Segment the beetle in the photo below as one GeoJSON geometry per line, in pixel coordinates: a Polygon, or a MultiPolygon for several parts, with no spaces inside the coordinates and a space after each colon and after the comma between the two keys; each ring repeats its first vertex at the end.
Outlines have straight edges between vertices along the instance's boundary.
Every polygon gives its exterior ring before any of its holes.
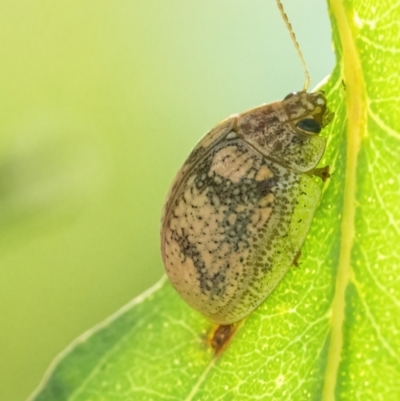
{"type": "Polygon", "coordinates": [[[327,102],[323,92],[309,93],[302,91],[289,94],[283,101],[264,105],[224,120],[204,136],[190,154],[177,176],[167,197],[162,219],[161,246],[163,260],[167,274],[173,286],[185,301],[212,321],[224,325],[239,321],[260,305],[270,294],[287,272],[305,240],[321,195],[320,187],[310,176],[320,160],[325,150],[325,138],[318,134],[331,120],[333,115],[327,107],[327,102]]]}
{"type": "Polygon", "coordinates": [[[277,0],[278,6],[288,28],[305,70],[306,82],[302,91],[291,93],[282,100],[261,106],[225,119],[203,137],[192,151],[177,175],[168,194],[164,207],[161,224],[161,251],[165,269],[170,281],[179,294],[188,304],[212,321],[220,325],[229,325],[244,319],[268,297],[297,259],[312,222],[313,216],[321,196],[321,190],[311,175],[328,176],[326,168],[316,168],[325,150],[326,139],[318,134],[332,121],[333,113],[328,110],[326,97],[322,91],[308,93],[309,76],[300,50],[281,3],[277,0]]]}

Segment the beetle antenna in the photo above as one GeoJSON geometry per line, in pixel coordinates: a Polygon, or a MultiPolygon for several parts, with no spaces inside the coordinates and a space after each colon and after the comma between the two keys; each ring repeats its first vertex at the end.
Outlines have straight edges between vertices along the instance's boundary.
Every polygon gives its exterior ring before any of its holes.
{"type": "Polygon", "coordinates": [[[292,27],[287,16],[285,12],[282,4],[280,0],[276,0],[279,9],[286,26],[289,31],[292,41],[300,59],[304,71],[305,77],[305,82],[303,87],[303,91],[307,91],[310,84],[310,78],[304,58],[292,27]]]}

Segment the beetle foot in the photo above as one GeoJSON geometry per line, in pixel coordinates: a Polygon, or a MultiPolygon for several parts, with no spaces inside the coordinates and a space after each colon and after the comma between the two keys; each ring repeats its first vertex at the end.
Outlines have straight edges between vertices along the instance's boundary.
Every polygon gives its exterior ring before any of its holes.
{"type": "Polygon", "coordinates": [[[220,325],[213,331],[212,336],[210,340],[210,344],[214,351],[217,357],[226,347],[236,330],[236,326],[233,324],[229,324],[227,325],[220,325]]]}
{"type": "Polygon", "coordinates": [[[330,170],[330,166],[329,165],[324,167],[318,168],[314,168],[316,169],[312,170],[312,175],[318,177],[324,182],[331,177],[331,175],[329,171],[330,170]]]}

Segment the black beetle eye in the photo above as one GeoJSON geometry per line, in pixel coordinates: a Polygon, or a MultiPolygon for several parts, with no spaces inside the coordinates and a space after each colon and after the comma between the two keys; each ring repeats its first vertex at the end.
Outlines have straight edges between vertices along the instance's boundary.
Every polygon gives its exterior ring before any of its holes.
{"type": "Polygon", "coordinates": [[[297,127],[305,131],[318,134],[321,130],[321,127],[319,123],[315,120],[310,118],[300,120],[297,124],[297,127]]]}
{"type": "Polygon", "coordinates": [[[297,92],[293,92],[291,93],[290,93],[283,99],[286,100],[293,96],[297,94],[297,92]]]}

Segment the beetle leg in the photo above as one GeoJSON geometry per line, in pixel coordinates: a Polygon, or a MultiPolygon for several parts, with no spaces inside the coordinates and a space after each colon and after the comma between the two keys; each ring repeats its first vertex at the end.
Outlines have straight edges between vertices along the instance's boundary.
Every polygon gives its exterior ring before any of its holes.
{"type": "Polygon", "coordinates": [[[295,256],[293,262],[292,261],[293,266],[297,267],[298,269],[299,267],[299,260],[301,256],[301,250],[299,250],[295,256]]]}
{"type": "Polygon", "coordinates": [[[313,174],[311,175],[319,177],[323,182],[324,182],[331,177],[331,175],[329,171],[330,170],[330,166],[324,166],[326,167],[316,168],[310,172],[313,174]]]}

